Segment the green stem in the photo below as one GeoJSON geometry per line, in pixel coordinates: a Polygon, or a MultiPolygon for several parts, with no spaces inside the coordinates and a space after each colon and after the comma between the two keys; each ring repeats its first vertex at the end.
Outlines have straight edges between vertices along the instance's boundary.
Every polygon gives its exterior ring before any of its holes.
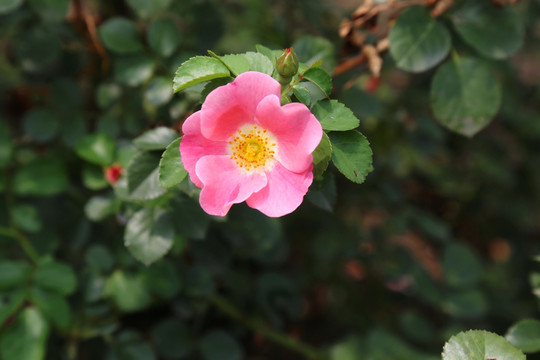
{"type": "Polygon", "coordinates": [[[11,179],[7,170],[5,174],[7,182],[6,187],[6,205],[8,212],[9,224],[9,228],[4,227],[0,227],[0,234],[11,237],[17,240],[19,244],[28,257],[35,263],[37,264],[40,257],[38,253],[34,248],[29,241],[16,227],[15,222],[13,218],[12,213],[14,206],[14,198],[13,194],[11,190],[11,179]]]}
{"type": "Polygon", "coordinates": [[[34,248],[29,241],[24,235],[14,228],[10,228],[0,227],[0,235],[8,236],[17,240],[19,244],[28,257],[35,263],[38,263],[40,257],[38,253],[34,248]]]}
{"type": "Polygon", "coordinates": [[[303,78],[303,76],[301,75],[294,81],[289,84],[289,86],[284,88],[283,83],[281,87],[282,90],[281,95],[282,97],[292,90],[294,86],[298,84],[303,78]]]}
{"type": "Polygon", "coordinates": [[[247,317],[241,311],[235,307],[224,298],[218,295],[213,295],[207,299],[224,314],[235,320],[240,322],[249,328],[263,335],[267,338],[275,343],[295,352],[300,354],[309,359],[320,360],[328,360],[328,356],[320,351],[285,334],[271,329],[258,319],[247,317]]]}

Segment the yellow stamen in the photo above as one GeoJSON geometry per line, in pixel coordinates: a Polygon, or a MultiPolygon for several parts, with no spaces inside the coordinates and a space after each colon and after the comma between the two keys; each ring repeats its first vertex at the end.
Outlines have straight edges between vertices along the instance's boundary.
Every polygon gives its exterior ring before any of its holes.
{"type": "Polygon", "coordinates": [[[263,171],[273,164],[276,148],[276,142],[274,136],[265,129],[261,132],[256,125],[246,125],[237,130],[237,136],[230,134],[229,146],[229,150],[232,160],[242,169],[249,172],[254,171],[263,171]]]}

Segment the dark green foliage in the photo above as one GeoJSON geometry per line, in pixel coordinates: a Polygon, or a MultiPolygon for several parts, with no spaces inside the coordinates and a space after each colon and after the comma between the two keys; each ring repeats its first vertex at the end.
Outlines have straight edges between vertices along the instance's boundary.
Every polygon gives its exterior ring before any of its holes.
{"type": "Polygon", "coordinates": [[[437,18],[431,15],[432,8],[417,6],[398,11],[389,34],[390,44],[377,89],[365,86],[367,70],[362,66],[334,77],[334,71],[352,52],[336,38],[341,14],[350,15],[350,9],[332,1],[120,0],[116,1],[0,0],[0,360],[173,360],[308,359],[323,360],[480,360],[539,359],[540,233],[540,162],[538,2],[523,1],[516,5],[497,5],[487,0],[461,0],[437,18]],[[243,204],[235,205],[224,219],[207,215],[198,204],[199,190],[190,180],[180,158],[181,125],[211,91],[230,82],[243,71],[257,71],[277,77],[276,60],[291,45],[299,58],[298,73],[283,88],[283,100],[301,102],[310,108],[326,132],[314,155],[314,181],[299,210],[281,219],[269,218],[243,204]]]}

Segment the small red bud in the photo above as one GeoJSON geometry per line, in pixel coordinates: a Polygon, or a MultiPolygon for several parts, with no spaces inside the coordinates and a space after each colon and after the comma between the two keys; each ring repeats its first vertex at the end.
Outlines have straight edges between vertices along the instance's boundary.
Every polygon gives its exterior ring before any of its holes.
{"type": "Polygon", "coordinates": [[[112,185],[113,185],[118,181],[122,174],[123,170],[123,169],[120,165],[116,164],[114,164],[106,169],[105,172],[105,179],[112,185]]]}

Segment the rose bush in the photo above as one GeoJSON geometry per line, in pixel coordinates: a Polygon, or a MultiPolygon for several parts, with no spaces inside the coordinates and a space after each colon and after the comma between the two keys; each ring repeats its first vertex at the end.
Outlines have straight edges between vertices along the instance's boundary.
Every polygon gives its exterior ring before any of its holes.
{"type": "Polygon", "coordinates": [[[317,360],[371,359],[428,360],[442,360],[526,359],[540,358],[539,290],[540,186],[538,34],[539,5],[532,2],[470,0],[417,2],[360,2],[354,13],[341,7],[354,5],[344,1],[138,1],[0,0],[0,360],[312,359],[317,360]],[[232,206],[224,219],[206,214],[198,202],[206,197],[217,214],[242,199],[264,211],[284,213],[303,201],[302,206],[284,218],[271,218],[243,204],[232,206]],[[311,112],[323,128],[322,140],[311,155],[304,141],[314,141],[311,112]],[[190,181],[179,152],[180,141],[192,144],[192,162],[182,159],[201,191],[190,181]]]}

